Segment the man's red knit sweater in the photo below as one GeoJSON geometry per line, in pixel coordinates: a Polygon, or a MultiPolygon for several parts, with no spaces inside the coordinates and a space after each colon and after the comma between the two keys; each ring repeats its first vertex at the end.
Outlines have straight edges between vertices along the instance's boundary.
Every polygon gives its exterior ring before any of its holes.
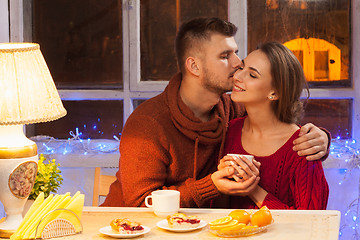
{"type": "MultiPolygon", "coordinates": [[[[164,92],[138,106],[128,119],[123,130],[120,145],[120,151],[119,170],[116,175],[118,179],[111,185],[109,194],[102,206],[143,206],[145,197],[155,190],[160,189],[175,189],[180,191],[181,201],[181,207],[209,207],[211,201],[219,198],[221,194],[217,190],[210,177],[216,169],[218,162],[219,152],[224,141],[228,121],[243,114],[244,110],[238,105],[233,105],[229,96],[225,94],[221,97],[218,104],[214,106],[211,119],[207,122],[203,122],[193,115],[192,111],[183,103],[179,94],[179,89],[181,81],[181,74],[177,74],[170,81],[164,92]]],[[[215,203],[212,207],[218,207],[215,203]]]]}
{"type": "MultiPolygon", "coordinates": [[[[263,203],[270,209],[326,209],[329,193],[329,189],[324,174],[321,161],[307,161],[305,157],[300,157],[297,153],[292,150],[293,142],[298,136],[300,129],[289,138],[287,142],[274,153],[268,156],[255,156],[255,159],[261,163],[260,172],[260,186],[265,189],[268,193],[263,203]]],[[[245,151],[242,145],[241,138],[242,129],[245,117],[230,121],[224,149],[224,154],[230,153],[245,154],[252,154],[245,151]]],[[[231,197],[231,208],[236,208],[249,209],[258,208],[254,202],[249,197],[231,197]]]]}

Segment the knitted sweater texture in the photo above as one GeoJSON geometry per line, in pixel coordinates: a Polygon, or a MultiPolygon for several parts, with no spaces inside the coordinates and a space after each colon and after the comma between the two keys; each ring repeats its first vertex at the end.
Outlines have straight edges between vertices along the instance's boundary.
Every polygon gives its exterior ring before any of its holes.
{"type": "MultiPolygon", "coordinates": [[[[255,159],[261,163],[260,172],[260,186],[265,189],[268,193],[263,203],[270,209],[326,209],[329,194],[329,190],[322,166],[321,160],[313,161],[307,161],[305,157],[300,157],[292,150],[293,142],[298,136],[300,129],[289,138],[287,142],[274,153],[268,156],[255,156],[255,159]]],[[[252,154],[245,151],[242,145],[241,139],[243,124],[246,117],[230,121],[224,149],[224,153],[252,154]]],[[[240,208],[247,209],[258,208],[254,202],[249,197],[231,197],[231,208],[240,208]]]]}
{"type": "Polygon", "coordinates": [[[175,189],[180,191],[180,207],[210,207],[210,203],[221,196],[210,178],[211,174],[215,171],[218,163],[220,150],[224,143],[228,121],[243,114],[245,110],[239,105],[233,104],[229,96],[225,94],[220,98],[219,102],[213,109],[211,119],[207,122],[203,122],[195,116],[191,110],[183,103],[179,94],[179,90],[181,82],[181,74],[176,74],[170,81],[164,92],[138,106],[128,119],[124,127],[120,143],[120,151],[119,170],[116,175],[118,179],[110,186],[110,191],[102,206],[144,206],[144,199],[153,191],[159,189],[175,189]]]}

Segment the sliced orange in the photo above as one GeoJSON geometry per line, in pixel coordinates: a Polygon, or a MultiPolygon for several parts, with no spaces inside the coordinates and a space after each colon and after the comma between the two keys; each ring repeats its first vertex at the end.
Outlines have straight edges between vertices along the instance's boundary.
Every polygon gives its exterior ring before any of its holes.
{"type": "Polygon", "coordinates": [[[270,211],[266,205],[265,205],[258,210],[269,210],[270,211]]]}
{"type": "Polygon", "coordinates": [[[253,226],[249,225],[250,226],[245,226],[242,228],[243,230],[248,229],[258,228],[258,226],[257,225],[253,226]]]}
{"type": "Polygon", "coordinates": [[[244,228],[245,226],[246,228],[246,224],[242,223],[238,223],[236,224],[231,226],[225,227],[222,228],[218,230],[218,231],[222,233],[231,232],[235,232],[240,230],[244,228]]]}
{"type": "Polygon", "coordinates": [[[222,217],[214,220],[209,223],[210,226],[220,225],[228,223],[232,220],[234,219],[230,216],[225,216],[227,217],[222,217]]]}
{"type": "Polygon", "coordinates": [[[225,224],[211,225],[210,224],[210,229],[215,230],[217,230],[233,226],[238,224],[238,221],[233,219],[231,221],[225,224]]]}

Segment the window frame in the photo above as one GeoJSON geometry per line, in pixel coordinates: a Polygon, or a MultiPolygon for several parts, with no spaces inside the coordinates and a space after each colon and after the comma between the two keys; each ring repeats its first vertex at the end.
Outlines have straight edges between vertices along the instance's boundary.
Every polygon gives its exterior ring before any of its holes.
{"type": "MultiPolygon", "coordinates": [[[[140,1],[128,0],[122,0],[123,10],[123,89],[115,90],[110,90],[102,89],[96,90],[92,89],[72,90],[60,89],[59,93],[62,100],[124,100],[124,123],[134,109],[133,104],[133,99],[148,99],[162,92],[168,81],[152,81],[140,82],[140,1]]],[[[352,80],[352,85],[348,88],[334,88],[310,89],[310,99],[352,99],[353,103],[352,108],[352,139],[360,139],[360,61],[360,45],[355,43],[360,42],[360,29],[354,26],[360,25],[360,15],[355,12],[360,6],[360,0],[351,0],[351,30],[352,36],[351,43],[351,66],[349,74],[352,80]]],[[[24,42],[31,41],[31,1],[25,0],[0,0],[0,9],[8,9],[8,13],[0,14],[0,40],[12,42],[24,42]]],[[[247,55],[247,1],[243,0],[229,0],[229,20],[239,27],[235,39],[239,47],[239,56],[242,58],[247,55]]]]}

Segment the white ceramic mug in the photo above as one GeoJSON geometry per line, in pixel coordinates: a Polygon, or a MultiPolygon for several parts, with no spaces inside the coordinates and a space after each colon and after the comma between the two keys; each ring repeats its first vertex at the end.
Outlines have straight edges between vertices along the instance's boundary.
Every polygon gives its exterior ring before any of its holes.
{"type": "Polygon", "coordinates": [[[239,154],[233,153],[229,153],[225,155],[235,157],[244,156],[245,157],[252,162],[252,161],[254,158],[254,156],[253,155],[239,154]]]}
{"type": "Polygon", "coordinates": [[[176,190],[155,190],[157,191],[153,191],[150,195],[145,198],[145,205],[150,208],[152,208],[156,216],[165,217],[169,215],[171,215],[178,212],[180,207],[180,192],[176,190]],[[150,198],[152,200],[152,204],[148,203],[150,198]]]}
{"type": "MultiPolygon", "coordinates": [[[[244,181],[243,177],[243,173],[245,173],[245,171],[240,167],[240,172],[239,172],[236,170],[234,174],[234,179],[239,182],[244,181]]],[[[244,156],[245,157],[250,161],[252,162],[254,158],[254,156],[252,155],[236,154],[227,154],[227,156],[230,156],[240,158],[240,156],[244,156]]],[[[239,166],[235,161],[230,161],[233,166],[239,166]]]]}

